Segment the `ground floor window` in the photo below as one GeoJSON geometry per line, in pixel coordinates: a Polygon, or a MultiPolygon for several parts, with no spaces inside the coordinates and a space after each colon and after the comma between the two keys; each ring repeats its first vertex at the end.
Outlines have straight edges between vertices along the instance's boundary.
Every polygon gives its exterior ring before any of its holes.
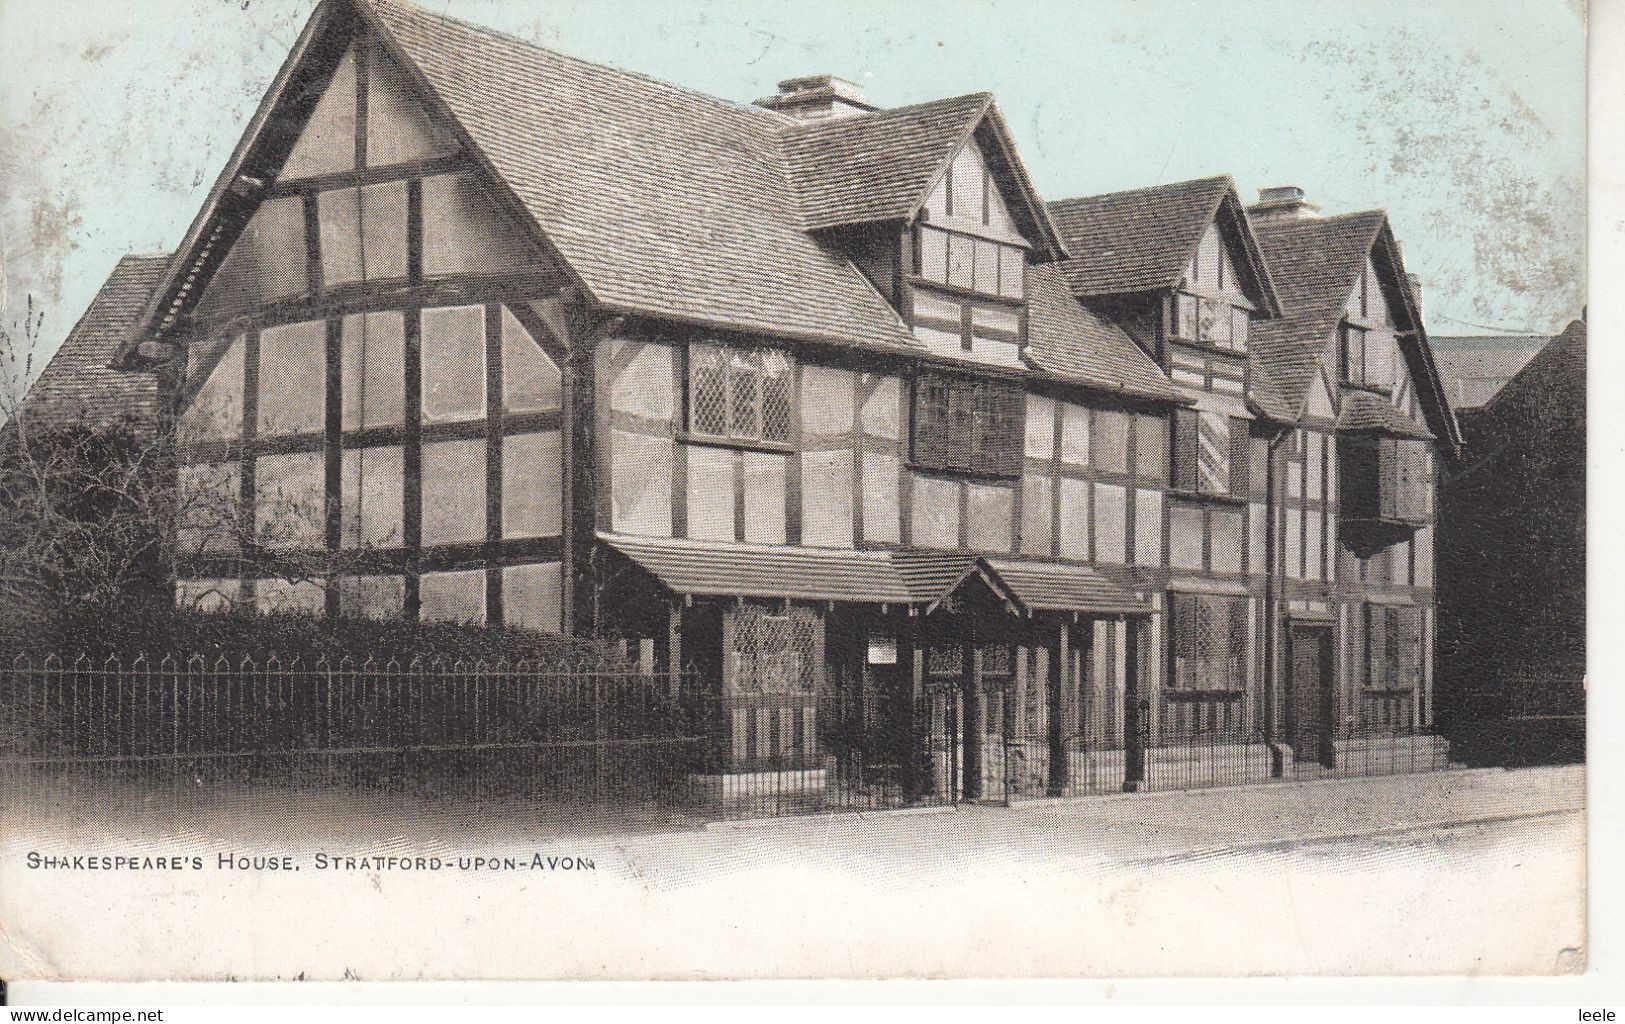
{"type": "Polygon", "coordinates": [[[1198,594],[1171,594],[1170,644],[1172,655],[1171,687],[1181,690],[1209,690],[1242,691],[1246,686],[1247,597],[1198,594]]]}
{"type": "Polygon", "coordinates": [[[1374,689],[1397,690],[1411,690],[1420,686],[1422,673],[1421,610],[1412,606],[1367,604],[1365,610],[1367,686],[1374,689]]]}

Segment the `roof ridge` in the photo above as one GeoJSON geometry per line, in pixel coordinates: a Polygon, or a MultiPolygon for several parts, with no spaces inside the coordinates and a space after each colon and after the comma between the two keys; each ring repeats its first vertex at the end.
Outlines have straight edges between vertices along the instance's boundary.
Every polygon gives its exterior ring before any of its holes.
{"type": "Polygon", "coordinates": [[[1147,193],[1162,189],[1167,189],[1193,185],[1226,182],[1234,186],[1234,179],[1230,174],[1224,173],[1175,182],[1118,190],[1111,192],[1076,196],[1046,201],[1046,205],[1053,208],[1067,204],[1072,204],[1147,193]]]}
{"type": "Polygon", "coordinates": [[[877,120],[892,116],[907,116],[935,106],[945,107],[968,100],[991,101],[994,94],[985,90],[924,101],[897,107],[881,108],[852,115],[810,121],[787,117],[786,122],[779,127],[779,135],[813,134],[873,124],[877,120]]]}
{"type": "Polygon", "coordinates": [[[1312,217],[1268,219],[1257,221],[1256,230],[1273,232],[1348,222],[1359,218],[1374,217],[1387,218],[1387,210],[1380,208],[1369,209],[1312,217]]]}
{"type": "Polygon", "coordinates": [[[399,12],[432,19],[464,31],[539,52],[567,63],[620,75],[713,104],[720,108],[739,112],[772,122],[775,129],[794,119],[755,104],[738,102],[642,72],[573,55],[524,38],[518,35],[459,18],[404,0],[351,0],[351,2],[382,10],[394,9],[399,12]]]}

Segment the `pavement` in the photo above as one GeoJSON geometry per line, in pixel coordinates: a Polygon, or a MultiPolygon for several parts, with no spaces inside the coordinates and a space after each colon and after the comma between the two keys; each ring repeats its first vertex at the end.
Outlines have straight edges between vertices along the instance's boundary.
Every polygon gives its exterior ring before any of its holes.
{"type": "Polygon", "coordinates": [[[143,977],[164,971],[191,978],[612,978],[1161,976],[1259,974],[1567,973],[1585,964],[1585,772],[1572,767],[1480,770],[965,807],[929,813],[838,813],[697,827],[667,821],[575,832],[551,820],[512,814],[478,827],[305,816],[258,817],[230,835],[216,822],[133,831],[111,806],[100,820],[79,822],[78,836],[0,835],[0,914],[13,978],[46,971],[119,979],[136,949],[143,977]],[[195,854],[203,867],[175,872],[46,871],[27,868],[28,851],[195,854]],[[439,858],[441,869],[321,869],[317,855],[439,858]],[[219,867],[218,855],[286,857],[291,871],[219,867]]]}

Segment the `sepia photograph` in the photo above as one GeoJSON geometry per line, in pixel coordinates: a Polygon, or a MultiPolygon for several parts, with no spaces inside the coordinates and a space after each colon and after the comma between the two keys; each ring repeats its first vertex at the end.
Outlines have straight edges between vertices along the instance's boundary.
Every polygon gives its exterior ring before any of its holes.
{"type": "Polygon", "coordinates": [[[1574,975],[1587,970],[1587,12],[1578,0],[803,2],[600,0],[2,0],[0,92],[0,977],[7,982],[1071,978],[1574,975]]]}

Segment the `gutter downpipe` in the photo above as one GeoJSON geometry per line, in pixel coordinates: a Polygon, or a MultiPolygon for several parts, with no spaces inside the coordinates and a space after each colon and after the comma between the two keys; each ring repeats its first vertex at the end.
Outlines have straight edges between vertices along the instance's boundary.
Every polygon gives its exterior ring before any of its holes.
{"type": "Polygon", "coordinates": [[[1264,692],[1264,738],[1270,750],[1272,778],[1284,777],[1288,769],[1289,750],[1279,741],[1276,728],[1278,713],[1278,664],[1280,605],[1278,590],[1280,586],[1278,507],[1279,474],[1277,464],[1280,446],[1292,432],[1291,425],[1282,425],[1267,442],[1266,477],[1266,556],[1264,692]]]}

